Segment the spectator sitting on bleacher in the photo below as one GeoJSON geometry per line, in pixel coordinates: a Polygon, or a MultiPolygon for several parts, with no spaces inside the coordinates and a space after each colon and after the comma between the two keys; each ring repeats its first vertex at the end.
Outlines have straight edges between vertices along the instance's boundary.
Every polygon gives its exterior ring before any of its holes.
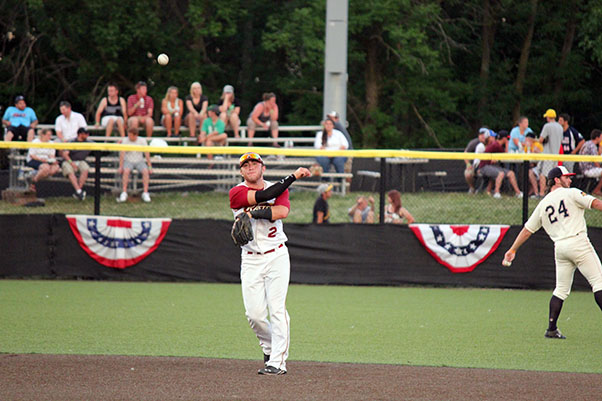
{"type": "MultiPolygon", "coordinates": [[[[62,171],[64,176],[67,177],[75,190],[73,197],[82,201],[86,198],[86,192],[83,188],[88,176],[89,166],[85,160],[90,153],[90,150],[63,150],[62,153],[63,160],[62,165],[62,171]],[[76,173],[79,172],[79,179],[77,178],[76,173]]],[[[80,128],[77,133],[77,138],[68,142],[73,143],[84,142],[93,143],[93,141],[89,140],[89,131],[85,128],[80,128]]]]}
{"type": "MultiPolygon", "coordinates": [[[[501,198],[500,191],[504,178],[507,178],[518,199],[523,197],[523,193],[519,190],[514,172],[508,169],[501,167],[497,161],[489,160],[481,160],[479,167],[480,173],[485,177],[495,180],[495,185],[493,197],[496,198],[501,198]]],[[[485,153],[505,153],[505,147],[508,140],[507,136],[499,136],[494,132],[490,130],[489,136],[487,139],[487,144],[485,149],[485,153]]]]}
{"type": "Polygon", "coordinates": [[[146,82],[140,81],[135,85],[136,93],[129,96],[127,100],[128,127],[135,128],[137,131],[139,127],[144,127],[146,132],[146,136],[150,138],[152,136],[154,124],[153,116],[154,104],[153,98],[147,95],[148,88],[146,82]]]}
{"type": "Polygon", "coordinates": [[[78,129],[87,127],[86,121],[83,115],[77,112],[73,111],[70,102],[66,101],[60,101],[59,107],[61,114],[55,119],[55,129],[58,139],[63,142],[67,142],[76,138],[78,129]]]}
{"type": "Polygon", "coordinates": [[[198,141],[199,145],[212,146],[222,146],[226,145],[227,139],[227,135],[225,132],[225,124],[219,117],[219,107],[213,104],[208,110],[208,117],[203,122],[198,141]]]}
{"type": "MultiPolygon", "coordinates": [[[[248,138],[250,139],[249,146],[252,146],[252,140],[258,127],[261,127],[267,130],[269,130],[273,139],[278,139],[278,124],[279,112],[275,94],[270,92],[271,93],[264,93],[262,101],[256,104],[247,121],[248,138]]],[[[279,147],[278,143],[274,140],[273,145],[275,147],[279,147]]]]}
{"type": "MultiPolygon", "coordinates": [[[[35,184],[41,180],[53,175],[57,173],[60,168],[55,156],[56,154],[56,150],[51,148],[29,148],[26,160],[26,166],[30,167],[35,170],[34,174],[30,175],[31,179],[30,186],[30,190],[35,191],[35,184]]],[[[42,129],[37,138],[33,139],[32,143],[52,143],[52,129],[42,129]]]]}
{"type": "Polygon", "coordinates": [[[4,139],[6,141],[11,141],[14,139],[18,141],[33,141],[35,134],[35,129],[38,123],[37,117],[33,109],[27,106],[24,96],[19,95],[15,97],[15,105],[7,108],[2,118],[2,123],[7,129],[4,139]]]}
{"type": "Polygon", "coordinates": [[[185,97],[185,116],[184,120],[189,129],[190,137],[195,137],[196,128],[201,126],[201,125],[207,117],[208,99],[207,95],[203,95],[201,83],[197,82],[193,82],[190,87],[190,94],[185,97]]]}
{"type": "Polygon", "coordinates": [[[364,223],[370,224],[374,223],[374,200],[371,196],[367,198],[363,196],[359,196],[356,200],[356,203],[348,210],[348,214],[352,222],[361,224],[364,223]]]}
{"type": "MultiPolygon", "coordinates": [[[[479,129],[477,137],[471,140],[467,145],[464,152],[469,153],[483,153],[485,150],[485,142],[489,135],[489,129],[483,127],[479,129]]],[[[478,168],[480,161],[479,159],[471,160],[468,159],[464,160],[465,164],[465,168],[464,175],[466,181],[469,187],[469,193],[473,194],[476,192],[474,184],[475,180],[476,171],[478,168]]]]}
{"type": "Polygon", "coordinates": [[[183,101],[178,96],[178,89],[174,86],[170,86],[167,90],[164,98],[162,101],[161,110],[162,114],[161,121],[162,125],[166,128],[167,133],[167,137],[172,137],[172,128],[176,137],[179,137],[182,118],[182,114],[184,110],[183,101]]]}
{"type": "Polygon", "coordinates": [[[115,83],[109,83],[107,87],[107,96],[102,98],[97,109],[95,117],[95,126],[98,127],[102,126],[106,128],[106,136],[110,137],[116,125],[121,138],[125,136],[125,122],[127,119],[127,108],[125,100],[123,97],[119,96],[119,89],[115,83]]]}
{"type": "Polygon", "coordinates": [[[220,119],[225,122],[226,128],[232,128],[235,138],[239,138],[240,116],[240,112],[241,108],[238,100],[235,96],[233,86],[229,85],[225,85],[220,100],[218,104],[220,112],[220,119]]]}
{"type": "Polygon", "coordinates": [[[348,149],[353,149],[352,139],[351,138],[349,133],[345,127],[340,121],[339,115],[336,111],[332,111],[327,115],[327,119],[330,119],[334,124],[334,128],[340,131],[344,135],[347,140],[349,145],[348,149]]]}
{"type": "Polygon", "coordinates": [[[396,190],[392,190],[387,193],[388,204],[385,209],[385,223],[400,224],[405,224],[403,223],[412,224],[416,221],[408,210],[402,206],[401,197],[401,193],[396,190]]]}
{"type": "MultiPolygon", "coordinates": [[[[528,175],[530,185],[529,194],[532,198],[544,197],[544,193],[539,194],[538,178],[539,180],[537,165],[537,163],[530,163],[528,175]]],[[[540,142],[536,140],[535,134],[532,131],[526,134],[522,149],[524,153],[539,153],[543,152],[543,147],[540,142]]]]}
{"type": "MultiPolygon", "coordinates": [[[[142,200],[145,202],[152,202],[148,190],[149,190],[150,174],[152,174],[152,166],[149,152],[133,151],[121,151],[120,154],[118,173],[122,175],[122,191],[117,202],[126,202],[128,198],[127,190],[130,172],[135,169],[142,174],[143,186],[142,200]]],[[[123,145],[147,146],[147,140],[138,136],[138,128],[128,127],[128,136],[121,141],[123,145]]]]}
{"type": "MultiPolygon", "coordinates": [[[[333,121],[329,119],[323,120],[323,130],[317,132],[314,143],[314,148],[318,149],[333,150],[347,150],[349,145],[343,133],[335,129],[333,121]]],[[[329,172],[331,163],[334,166],[337,173],[344,173],[345,163],[347,158],[340,156],[335,157],[319,156],[315,158],[325,173],[329,172]]]]}
{"type": "MultiPolygon", "coordinates": [[[[591,162],[580,162],[579,165],[581,171],[585,177],[598,179],[599,180],[590,194],[598,196],[602,195],[602,180],[599,179],[602,177],[602,168],[598,162],[591,162]]],[[[602,140],[602,131],[595,129],[591,131],[590,137],[591,139],[585,142],[579,153],[581,155],[591,155],[596,156],[600,154],[599,145],[602,140]]]]}

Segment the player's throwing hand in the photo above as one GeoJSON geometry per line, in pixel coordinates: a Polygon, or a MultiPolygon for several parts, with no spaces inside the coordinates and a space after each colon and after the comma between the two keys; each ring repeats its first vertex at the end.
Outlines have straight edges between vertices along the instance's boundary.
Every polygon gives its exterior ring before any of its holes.
{"type": "Polygon", "coordinates": [[[303,167],[299,167],[294,173],[294,174],[297,180],[298,179],[311,176],[312,174],[309,169],[303,167]]]}
{"type": "Polygon", "coordinates": [[[502,265],[507,267],[511,266],[512,263],[515,258],[517,252],[512,249],[509,249],[505,254],[504,258],[502,262],[502,265]]]}

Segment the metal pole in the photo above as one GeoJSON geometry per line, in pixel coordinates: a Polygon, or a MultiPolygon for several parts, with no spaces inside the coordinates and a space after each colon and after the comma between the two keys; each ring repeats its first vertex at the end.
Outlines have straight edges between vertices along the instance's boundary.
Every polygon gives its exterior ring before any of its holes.
{"type": "Polygon", "coordinates": [[[379,211],[379,222],[384,223],[385,202],[386,180],[386,158],[381,157],[380,162],[380,188],[379,211]]]}
{"type": "Polygon", "coordinates": [[[95,182],[94,189],[94,215],[100,215],[100,182],[101,160],[101,152],[96,150],[95,155],[95,177],[94,184],[95,182]]]}
{"type": "Polygon", "coordinates": [[[529,175],[530,162],[524,159],[523,164],[523,177],[522,181],[523,195],[523,202],[522,221],[523,226],[528,219],[528,200],[529,186],[529,182],[528,173],[529,175]]]}

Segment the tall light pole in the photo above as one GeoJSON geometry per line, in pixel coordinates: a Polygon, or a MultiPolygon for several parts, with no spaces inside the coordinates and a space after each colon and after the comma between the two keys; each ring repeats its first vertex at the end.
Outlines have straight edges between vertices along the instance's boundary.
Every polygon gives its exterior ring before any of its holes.
{"type": "Polygon", "coordinates": [[[347,43],[348,21],[348,0],[327,0],[326,21],[326,34],[325,57],[324,79],[323,118],[331,111],[338,111],[342,125],[346,125],[347,83],[347,43]]]}

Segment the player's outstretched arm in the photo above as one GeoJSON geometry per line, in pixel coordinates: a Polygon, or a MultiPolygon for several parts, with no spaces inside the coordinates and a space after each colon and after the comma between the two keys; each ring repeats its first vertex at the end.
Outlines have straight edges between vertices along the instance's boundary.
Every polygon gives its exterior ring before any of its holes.
{"type": "Polygon", "coordinates": [[[248,204],[254,205],[277,197],[283,193],[295,180],[306,177],[311,176],[311,172],[306,168],[300,167],[293,173],[277,182],[266,189],[257,191],[249,190],[247,196],[248,204]]]}

